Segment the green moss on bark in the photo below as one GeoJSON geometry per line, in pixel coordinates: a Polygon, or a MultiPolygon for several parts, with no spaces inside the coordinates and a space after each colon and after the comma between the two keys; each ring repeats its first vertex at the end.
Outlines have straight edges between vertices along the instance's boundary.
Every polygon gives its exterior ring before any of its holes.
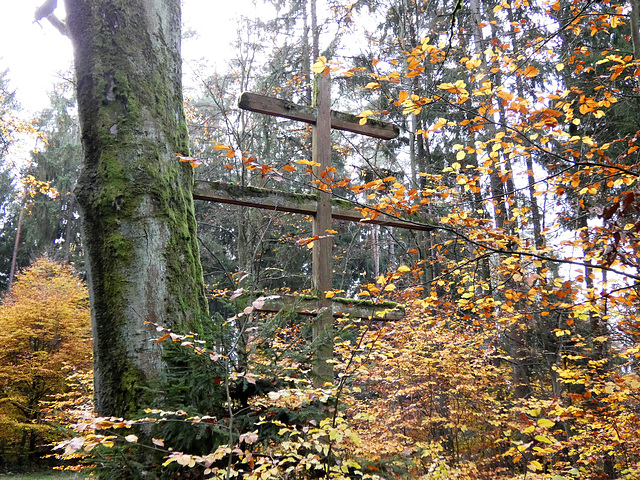
{"type": "Polygon", "coordinates": [[[193,173],[190,166],[178,162],[173,153],[188,154],[187,127],[182,110],[179,1],[73,0],[68,2],[68,26],[75,47],[79,106],[86,161],[75,191],[83,214],[93,311],[96,369],[96,394],[98,413],[105,415],[129,415],[146,406],[142,392],[158,382],[165,367],[152,330],[144,325],[145,321],[161,324],[178,331],[196,330],[208,313],[201,270],[192,197],[193,173]]]}

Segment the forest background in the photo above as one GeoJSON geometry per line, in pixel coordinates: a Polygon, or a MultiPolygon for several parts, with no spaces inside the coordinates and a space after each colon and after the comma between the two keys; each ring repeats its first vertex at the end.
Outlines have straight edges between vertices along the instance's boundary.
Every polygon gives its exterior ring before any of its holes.
{"type": "MultiPolygon", "coordinates": [[[[434,228],[425,233],[337,221],[334,229],[334,295],[406,303],[406,319],[389,324],[343,319],[335,322],[335,385],[317,389],[308,384],[312,350],[307,319],[293,314],[259,315],[240,294],[257,291],[305,293],[311,288],[310,248],[314,243],[309,218],[213,204],[197,204],[198,233],[213,319],[211,331],[195,340],[189,333],[158,330],[159,341],[173,341],[189,355],[208,353],[193,372],[195,385],[206,391],[207,403],[180,405],[180,391],[162,393],[176,398],[176,411],[150,411],[140,420],[79,419],[91,396],[84,379],[56,380],[42,398],[25,410],[23,400],[42,378],[16,375],[15,364],[64,351],[84,338],[76,324],[69,339],[47,331],[43,348],[3,357],[2,460],[6,464],[31,462],[56,435],[41,426],[55,418],[77,432],[60,450],[131,476],[152,470],[160,476],[291,478],[322,475],[328,478],[636,478],[640,475],[638,343],[638,245],[640,200],[638,188],[638,89],[640,46],[637,2],[541,1],[331,1],[288,1],[273,2],[277,14],[271,19],[246,19],[238,24],[236,48],[226,71],[197,73],[199,90],[189,93],[186,106],[197,178],[292,192],[312,193],[319,187],[310,173],[310,130],[295,123],[242,112],[235,105],[240,92],[250,90],[310,105],[312,71],[332,74],[334,108],[396,123],[402,134],[391,142],[364,140],[345,133],[334,134],[330,191],[334,197],[358,203],[365,218],[412,213],[411,221],[434,228]],[[170,417],[175,427],[145,439],[143,423],[158,426],[170,417]],[[135,452],[144,443],[157,455],[145,464],[135,452]]],[[[27,325],[16,290],[32,271],[48,278],[72,275],[46,262],[71,263],[82,276],[84,265],[78,214],[72,191],[82,157],[72,80],[55,85],[49,106],[31,122],[21,117],[8,72],[2,76],[0,283],[7,293],[0,308],[0,322],[27,325]],[[38,140],[27,164],[13,163],[9,150],[17,137],[28,133],[38,140]],[[9,290],[13,254],[17,271],[46,255],[9,290]]],[[[21,337],[33,346],[33,333],[21,337]]],[[[18,342],[4,335],[5,346],[18,342]]],[[[75,369],[90,372],[83,361],[75,369]]],[[[69,295],[72,305],[85,301],[69,295]]]]}

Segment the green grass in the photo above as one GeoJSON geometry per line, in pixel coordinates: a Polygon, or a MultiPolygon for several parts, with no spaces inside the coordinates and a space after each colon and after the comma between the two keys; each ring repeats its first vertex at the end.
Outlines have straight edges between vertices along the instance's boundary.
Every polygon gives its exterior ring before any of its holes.
{"type": "Polygon", "coordinates": [[[87,476],[79,473],[65,472],[57,472],[53,471],[51,472],[20,474],[0,474],[0,480],[82,480],[87,476]]]}

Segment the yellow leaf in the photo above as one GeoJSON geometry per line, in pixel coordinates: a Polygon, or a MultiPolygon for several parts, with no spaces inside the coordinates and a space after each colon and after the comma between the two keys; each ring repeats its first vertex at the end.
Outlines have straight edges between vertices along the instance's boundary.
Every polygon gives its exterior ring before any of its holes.
{"type": "Polygon", "coordinates": [[[540,470],[543,468],[539,461],[535,460],[534,460],[529,463],[529,467],[530,469],[535,471],[540,470]]]}
{"type": "Polygon", "coordinates": [[[496,93],[497,96],[506,100],[509,101],[513,100],[514,96],[510,93],[501,90],[496,93]]]}
{"type": "Polygon", "coordinates": [[[548,437],[541,435],[537,435],[533,438],[538,441],[544,443],[552,444],[553,443],[548,437]]]}
{"type": "Polygon", "coordinates": [[[335,296],[335,292],[326,292],[325,294],[325,298],[329,299],[334,297],[335,296]]]}
{"type": "Polygon", "coordinates": [[[326,57],[322,56],[318,58],[318,59],[313,65],[311,68],[312,72],[319,74],[324,72],[325,68],[326,61],[326,57]]]}
{"type": "Polygon", "coordinates": [[[384,289],[384,291],[391,291],[395,290],[395,286],[394,284],[391,284],[387,285],[384,289]]]}
{"type": "Polygon", "coordinates": [[[403,273],[410,272],[411,270],[408,266],[404,265],[401,265],[397,270],[398,272],[403,273]]]}
{"type": "Polygon", "coordinates": [[[539,419],[537,422],[538,425],[544,428],[550,428],[554,426],[555,424],[556,423],[548,419],[542,418],[543,419],[539,419]]]}
{"type": "Polygon", "coordinates": [[[367,291],[363,291],[358,294],[360,296],[370,296],[370,293],[367,291]]]}
{"type": "Polygon", "coordinates": [[[132,434],[125,436],[125,440],[130,443],[137,443],[138,439],[138,438],[136,435],[132,434]]]}
{"type": "Polygon", "coordinates": [[[456,156],[456,159],[459,161],[463,160],[466,156],[466,152],[464,150],[459,150],[456,156]]]}
{"type": "Polygon", "coordinates": [[[296,160],[295,163],[311,166],[320,166],[320,163],[313,161],[305,160],[307,159],[303,159],[301,160],[296,160]]]}
{"type": "Polygon", "coordinates": [[[523,73],[524,73],[524,75],[530,78],[535,77],[537,74],[538,76],[539,70],[536,68],[531,66],[527,66],[529,67],[526,67],[523,73]]]}
{"type": "Polygon", "coordinates": [[[523,452],[529,448],[531,446],[532,442],[528,442],[528,443],[520,445],[518,445],[517,449],[521,452],[523,452]]]}
{"type": "Polygon", "coordinates": [[[165,462],[161,465],[165,467],[167,466],[173,462],[174,462],[178,459],[175,457],[171,457],[165,461],[165,462]]]}
{"type": "Polygon", "coordinates": [[[564,64],[562,63],[558,63],[555,68],[556,68],[557,71],[562,71],[564,68],[564,64]]]}
{"type": "Polygon", "coordinates": [[[312,249],[314,245],[314,242],[312,241],[308,243],[306,244],[308,245],[306,245],[308,249],[312,249]]]}
{"type": "Polygon", "coordinates": [[[610,24],[612,28],[617,28],[618,25],[623,24],[623,22],[621,22],[619,17],[615,15],[612,15],[610,18],[610,24]]]}

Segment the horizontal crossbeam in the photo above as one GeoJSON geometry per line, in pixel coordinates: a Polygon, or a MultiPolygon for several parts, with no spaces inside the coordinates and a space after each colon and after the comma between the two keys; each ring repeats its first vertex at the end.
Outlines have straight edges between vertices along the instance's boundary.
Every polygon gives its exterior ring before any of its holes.
{"type": "MultiPolygon", "coordinates": [[[[383,304],[374,304],[369,301],[363,301],[334,297],[331,302],[332,314],[334,318],[340,318],[346,316],[352,318],[369,319],[379,321],[394,321],[401,320],[407,314],[403,305],[387,303],[383,304]]],[[[294,311],[302,315],[318,315],[322,307],[319,299],[306,299],[302,297],[293,295],[275,295],[259,298],[253,302],[254,309],[264,312],[294,311]]]]}
{"type": "MultiPolygon", "coordinates": [[[[196,181],[193,192],[194,199],[290,213],[294,213],[312,216],[316,214],[318,198],[314,195],[308,194],[285,193],[278,191],[253,187],[244,187],[233,184],[218,182],[196,181]]],[[[421,231],[430,231],[435,228],[426,222],[426,218],[415,215],[407,215],[402,218],[388,216],[382,214],[373,219],[365,219],[356,205],[349,201],[333,199],[331,203],[332,209],[332,219],[421,231]]]]}
{"type": "MultiPolygon", "coordinates": [[[[238,105],[242,109],[258,113],[272,115],[315,125],[317,116],[315,108],[301,106],[285,100],[252,93],[246,92],[241,95],[238,105]]],[[[389,140],[395,138],[400,134],[397,126],[384,122],[368,118],[365,124],[360,125],[361,117],[346,113],[331,110],[330,116],[331,128],[346,131],[380,139],[389,140]]]]}

